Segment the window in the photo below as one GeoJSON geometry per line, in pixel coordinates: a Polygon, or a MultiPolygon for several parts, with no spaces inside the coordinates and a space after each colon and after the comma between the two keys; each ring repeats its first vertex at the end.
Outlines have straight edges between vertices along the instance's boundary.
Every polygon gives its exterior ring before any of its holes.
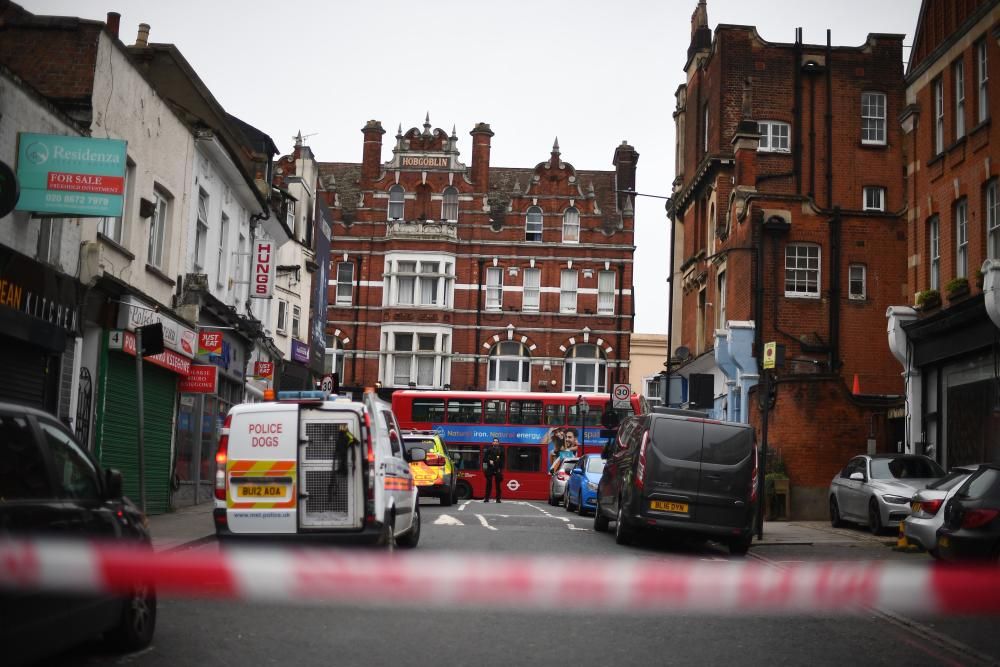
{"type": "Polygon", "coordinates": [[[278,309],[276,329],[280,333],[285,333],[287,326],[287,308],[288,304],[287,301],[279,299],[278,304],[278,309]]]}
{"type": "Polygon", "coordinates": [[[863,210],[868,211],[885,211],[885,188],[880,186],[865,186],[863,189],[863,210]]]}
{"type": "Polygon", "coordinates": [[[440,264],[437,262],[420,262],[419,290],[421,305],[439,305],[438,298],[438,276],[440,264]]]}
{"type": "Polygon", "coordinates": [[[209,195],[203,190],[199,190],[196,229],[194,261],[194,272],[199,273],[203,273],[205,269],[206,252],[208,228],[209,195]]]}
{"type": "Polygon", "coordinates": [[[523,287],[522,310],[526,312],[538,312],[540,308],[540,269],[536,268],[525,268],[523,275],[523,287]]]}
{"type": "Polygon", "coordinates": [[[401,220],[404,216],[404,199],[405,195],[404,190],[400,185],[393,185],[389,190],[388,218],[391,220],[401,220]]]}
{"type": "Polygon", "coordinates": [[[565,313],[577,313],[577,291],[578,275],[576,270],[562,270],[561,275],[560,298],[560,312],[565,313]]]}
{"type": "Polygon", "coordinates": [[[538,242],[542,241],[543,219],[541,207],[533,206],[527,210],[526,219],[526,241],[538,242]]]}
{"type": "Polygon", "coordinates": [[[220,220],[220,236],[217,263],[217,285],[222,288],[226,283],[226,259],[228,255],[229,227],[229,217],[223,213],[220,220]]]}
{"type": "Polygon", "coordinates": [[[390,269],[386,276],[389,280],[388,301],[386,305],[421,306],[448,307],[450,294],[454,284],[453,263],[442,258],[428,259],[387,259],[387,265],[390,269]]]}
{"type": "Polygon", "coordinates": [[[662,404],[661,395],[663,382],[660,376],[655,376],[652,378],[645,380],[645,390],[644,395],[648,403],[653,406],[662,404]]]}
{"type": "Polygon", "coordinates": [[[383,377],[394,386],[414,386],[422,388],[442,388],[448,381],[450,372],[448,359],[450,350],[450,334],[443,331],[387,331],[383,329],[384,368],[383,377]]]}
{"type": "Polygon", "coordinates": [[[545,419],[545,425],[562,425],[566,423],[566,406],[562,405],[547,405],[544,407],[545,419]]]}
{"type": "Polygon", "coordinates": [[[819,246],[810,244],[789,244],[786,248],[785,277],[785,296],[798,297],[819,297],[820,269],[820,251],[819,246]]]}
{"type": "Polygon", "coordinates": [[[979,42],[976,47],[977,59],[977,84],[978,106],[978,122],[982,123],[989,117],[988,76],[987,43],[985,39],[979,42]]]}
{"type": "Polygon", "coordinates": [[[849,300],[864,300],[867,298],[866,291],[866,269],[865,265],[859,264],[851,264],[849,267],[849,300]]]}
{"type": "Polygon", "coordinates": [[[578,243],[580,240],[580,224],[579,211],[574,207],[569,207],[565,212],[563,218],[563,228],[562,235],[564,243],[578,243]]]}
{"type": "Polygon", "coordinates": [[[49,473],[40,449],[36,444],[32,430],[26,418],[8,414],[0,415],[0,497],[7,499],[32,499],[47,498],[52,496],[49,473]]]}
{"type": "MultiPolygon", "coordinates": [[[[247,232],[241,226],[238,242],[237,251],[237,268],[235,272],[237,281],[245,281],[249,280],[248,270],[249,264],[249,246],[247,232]]],[[[239,302],[245,301],[249,285],[245,287],[241,286],[236,286],[236,293],[234,297],[239,302]]]]}
{"type": "Polygon", "coordinates": [[[962,60],[958,60],[953,65],[953,81],[955,101],[955,136],[956,140],[962,138],[965,134],[965,96],[964,73],[964,65],[962,60]]]}
{"type": "Polygon", "coordinates": [[[510,404],[509,419],[511,424],[534,425],[543,424],[543,402],[534,400],[511,400],[510,404]]]}
{"type": "Polygon", "coordinates": [[[292,317],[291,334],[293,338],[299,338],[300,333],[301,307],[296,305],[292,309],[292,317]]]}
{"type": "Polygon", "coordinates": [[[485,415],[485,423],[490,424],[505,424],[507,420],[507,404],[506,400],[489,400],[485,401],[486,410],[485,415]]]}
{"type": "Polygon", "coordinates": [[[933,216],[928,222],[929,278],[929,285],[930,289],[940,289],[940,228],[938,216],[933,216]]]}
{"type": "Polygon", "coordinates": [[[967,222],[967,201],[963,199],[956,203],[954,211],[956,250],[956,256],[955,277],[966,277],[968,274],[968,245],[967,222]]]}
{"type": "Polygon", "coordinates": [[[482,423],[483,411],[482,401],[475,399],[449,399],[447,403],[447,408],[446,419],[447,423],[482,423]]]}
{"type": "Polygon", "coordinates": [[[75,499],[100,500],[100,488],[97,469],[73,439],[56,426],[40,419],[38,424],[46,438],[55,469],[57,489],[61,497],[75,499]]]}
{"type": "Polygon", "coordinates": [[[526,346],[519,342],[509,341],[498,342],[490,351],[488,369],[487,390],[492,391],[498,390],[511,391],[531,391],[530,374],[530,367],[531,361],[530,354],[526,346]]]}
{"type": "Polygon", "coordinates": [[[534,446],[508,446],[506,449],[506,470],[510,472],[538,472],[542,470],[541,463],[541,448],[534,446]]]}
{"type": "Polygon", "coordinates": [[[166,236],[166,227],[168,223],[169,203],[167,195],[156,188],[153,195],[154,203],[154,212],[151,218],[150,223],[147,263],[158,268],[162,268],[164,257],[164,240],[166,236]]]}
{"type": "Polygon", "coordinates": [[[935,155],[940,154],[944,151],[944,97],[943,82],[940,77],[932,83],[932,89],[934,109],[934,117],[935,121],[934,130],[934,149],[935,155]]]}
{"type": "Polygon", "coordinates": [[[862,96],[862,144],[886,144],[886,94],[877,92],[864,92],[862,96]]]}
{"type": "Polygon", "coordinates": [[[486,310],[502,310],[503,283],[503,268],[497,267],[491,267],[487,269],[486,279],[486,310]]]}
{"type": "Polygon", "coordinates": [[[337,280],[335,302],[337,306],[350,306],[352,303],[352,296],[354,273],[354,264],[351,262],[341,262],[337,264],[337,280]]]}
{"type": "Polygon", "coordinates": [[[422,422],[435,422],[440,423],[444,421],[444,399],[436,399],[414,398],[412,404],[412,417],[413,421],[422,422]]]}
{"type": "Polygon", "coordinates": [[[335,336],[331,335],[326,335],[326,342],[324,368],[324,373],[329,374],[337,374],[338,379],[343,382],[344,377],[343,373],[344,365],[344,352],[341,341],[335,336]]]}
{"type": "Polygon", "coordinates": [[[616,277],[614,271],[600,271],[598,275],[597,313],[603,315],[610,315],[615,313],[615,289],[616,277]]]}
{"type": "Polygon", "coordinates": [[[707,102],[704,106],[702,115],[703,117],[703,153],[707,155],[709,148],[709,131],[708,127],[709,123],[709,108],[707,102]]]}
{"type": "Polygon", "coordinates": [[[727,296],[726,292],[727,280],[727,275],[724,270],[717,275],[716,308],[716,328],[723,329],[727,326],[726,302],[727,296]]]}
{"type": "Polygon", "coordinates": [[[416,277],[413,275],[416,271],[417,262],[402,261],[397,264],[397,271],[399,274],[397,278],[397,303],[400,305],[414,305],[414,301],[416,277]]]}
{"type": "Polygon", "coordinates": [[[67,221],[57,218],[42,218],[40,221],[37,256],[40,261],[60,267],[60,256],[62,241],[62,230],[67,221]]]}
{"type": "Polygon", "coordinates": [[[574,346],[568,351],[564,364],[564,391],[571,392],[592,392],[602,393],[606,392],[606,373],[607,365],[602,352],[595,344],[579,344],[574,346]]]}
{"type": "Polygon", "coordinates": [[[987,184],[985,197],[987,226],[987,257],[990,259],[1000,259],[1000,192],[998,192],[998,182],[995,178],[987,184]]]}
{"type": "Polygon", "coordinates": [[[457,221],[459,208],[458,191],[454,186],[448,186],[443,192],[442,215],[442,220],[451,221],[457,221]]]}
{"type": "Polygon", "coordinates": [[[130,208],[133,198],[135,174],[135,164],[131,159],[127,159],[124,189],[124,199],[123,203],[122,216],[118,217],[107,217],[101,218],[98,228],[99,233],[111,240],[120,245],[124,244],[123,237],[123,226],[124,218],[130,208]]]}
{"type": "Polygon", "coordinates": [[[759,151],[764,152],[790,152],[790,124],[778,121],[762,121],[758,123],[758,131],[760,135],[759,151]]]}

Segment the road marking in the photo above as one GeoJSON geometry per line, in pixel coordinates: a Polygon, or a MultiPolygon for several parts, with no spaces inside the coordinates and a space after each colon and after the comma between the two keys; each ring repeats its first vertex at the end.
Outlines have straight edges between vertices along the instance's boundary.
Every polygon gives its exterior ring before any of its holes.
{"type": "Polygon", "coordinates": [[[570,530],[581,531],[590,531],[593,529],[587,528],[578,528],[570,524],[567,524],[567,528],[570,530]]]}
{"type": "Polygon", "coordinates": [[[461,526],[465,524],[460,520],[447,514],[442,514],[434,521],[434,525],[456,525],[461,526]]]}
{"type": "Polygon", "coordinates": [[[496,531],[498,529],[488,524],[484,516],[480,514],[476,514],[481,524],[488,529],[496,531]]]}
{"type": "Polygon", "coordinates": [[[458,509],[458,511],[464,511],[471,501],[472,500],[468,500],[463,503],[462,503],[458,509]]]}

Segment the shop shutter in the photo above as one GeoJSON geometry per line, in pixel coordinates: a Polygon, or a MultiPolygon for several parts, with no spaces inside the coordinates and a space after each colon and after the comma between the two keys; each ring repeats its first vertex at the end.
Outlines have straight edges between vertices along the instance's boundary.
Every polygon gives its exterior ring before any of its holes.
{"type": "MultiPolygon", "coordinates": [[[[101,459],[104,466],[118,469],[123,473],[125,493],[136,505],[140,505],[138,464],[137,388],[135,358],[110,350],[108,358],[101,446],[101,459]]],[[[148,514],[159,514],[169,510],[171,462],[171,441],[176,390],[177,375],[146,363],[143,368],[146,505],[148,514]]]]}
{"type": "Polygon", "coordinates": [[[25,404],[41,409],[46,409],[46,396],[47,374],[49,366],[49,354],[41,348],[33,346],[16,339],[4,337],[0,349],[0,366],[3,370],[3,378],[0,382],[0,400],[25,404]]]}

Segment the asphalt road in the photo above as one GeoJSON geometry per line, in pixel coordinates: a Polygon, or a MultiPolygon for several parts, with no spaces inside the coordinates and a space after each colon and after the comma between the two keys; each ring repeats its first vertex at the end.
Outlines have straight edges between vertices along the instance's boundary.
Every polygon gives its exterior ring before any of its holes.
{"type": "MultiPolygon", "coordinates": [[[[154,645],[145,651],[125,656],[109,655],[99,643],[88,644],[45,664],[56,665],[286,665],[535,665],[646,664],[650,665],[783,664],[834,665],[971,665],[1000,663],[999,620],[990,618],[948,619],[910,619],[871,611],[852,616],[801,616],[791,617],[603,614],[590,612],[574,602],[574,585],[563,592],[566,612],[361,608],[288,606],[162,599],[154,645]]],[[[666,560],[679,557],[712,561],[729,559],[728,551],[716,544],[654,538],[626,548],[616,545],[612,535],[593,532],[591,517],[580,517],[542,502],[466,503],[447,508],[425,500],[420,552],[483,552],[507,554],[548,554],[555,560],[569,555],[614,556],[666,560]]],[[[913,558],[889,551],[885,541],[870,541],[852,548],[841,544],[761,546],[751,549],[751,556],[780,567],[797,561],[913,558]]],[[[209,543],[194,548],[208,551],[218,547],[209,543]]],[[[588,585],[582,574],[578,586],[588,585]]]]}

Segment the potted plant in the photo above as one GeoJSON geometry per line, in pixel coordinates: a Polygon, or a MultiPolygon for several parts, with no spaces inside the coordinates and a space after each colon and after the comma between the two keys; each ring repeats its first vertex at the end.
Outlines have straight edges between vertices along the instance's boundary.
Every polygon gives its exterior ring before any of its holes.
{"type": "Polygon", "coordinates": [[[766,468],[765,485],[766,516],[769,520],[780,519],[788,519],[785,503],[789,497],[789,487],[790,483],[786,468],[780,451],[775,451],[768,459],[766,468]],[[777,502],[779,497],[782,498],[782,502],[777,502]]]}
{"type": "Polygon", "coordinates": [[[922,310],[929,310],[938,307],[941,303],[940,293],[935,289],[927,289],[918,293],[916,297],[916,306],[922,310]]]}
{"type": "Polygon", "coordinates": [[[945,285],[945,289],[948,295],[949,300],[952,300],[963,297],[969,293],[969,282],[967,278],[963,277],[958,277],[951,280],[945,285]]]}

